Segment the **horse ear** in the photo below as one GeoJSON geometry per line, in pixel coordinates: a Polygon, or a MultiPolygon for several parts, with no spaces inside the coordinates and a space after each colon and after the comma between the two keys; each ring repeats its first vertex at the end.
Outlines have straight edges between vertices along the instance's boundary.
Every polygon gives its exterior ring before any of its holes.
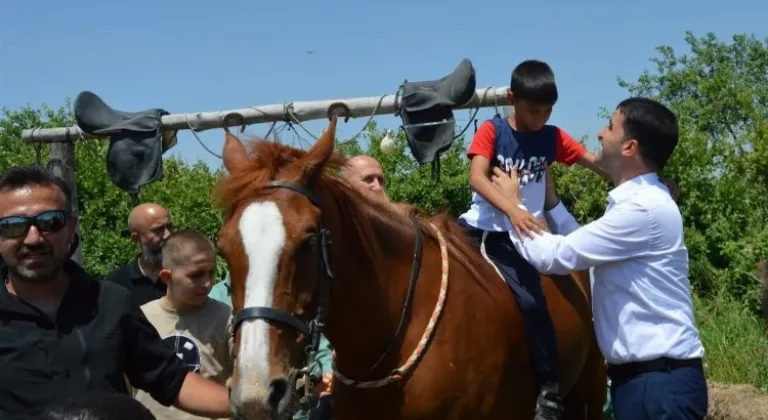
{"type": "Polygon", "coordinates": [[[296,164],[300,169],[301,174],[299,182],[303,184],[313,183],[322,172],[325,165],[334,151],[337,118],[334,114],[328,127],[316,142],[307,152],[303,158],[299,160],[296,164]]]}
{"type": "Polygon", "coordinates": [[[240,140],[230,132],[227,132],[225,136],[225,142],[222,157],[225,168],[229,171],[242,164],[248,160],[247,152],[244,146],[240,140]]]}

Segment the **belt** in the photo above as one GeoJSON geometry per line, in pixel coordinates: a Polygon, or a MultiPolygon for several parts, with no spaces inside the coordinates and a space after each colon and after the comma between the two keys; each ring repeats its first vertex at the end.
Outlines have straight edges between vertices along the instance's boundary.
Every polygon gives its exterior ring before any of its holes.
{"type": "Polygon", "coordinates": [[[686,359],[675,359],[664,357],[640,362],[632,362],[620,364],[608,364],[606,367],[606,372],[611,381],[619,381],[628,379],[645,373],[658,372],[669,372],[673,370],[685,367],[692,367],[703,370],[702,358],[686,359]]]}

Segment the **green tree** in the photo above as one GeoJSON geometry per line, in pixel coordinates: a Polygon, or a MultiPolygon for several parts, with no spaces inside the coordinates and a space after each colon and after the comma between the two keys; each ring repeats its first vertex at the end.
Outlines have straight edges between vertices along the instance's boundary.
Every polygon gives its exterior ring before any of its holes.
{"type": "Polygon", "coordinates": [[[666,172],[678,181],[681,194],[680,203],[686,226],[686,239],[690,253],[692,282],[704,294],[725,293],[746,301],[754,311],[759,307],[759,281],[755,263],[765,258],[768,247],[768,193],[768,39],[762,41],[747,35],[735,35],[730,42],[719,41],[712,32],[699,38],[687,31],[685,39],[690,51],[683,54],[677,53],[668,45],[657,48],[659,56],[653,59],[657,70],[644,72],[636,82],[619,81],[631,94],[656,98],[667,105],[678,115],[681,129],[681,142],[666,172]]]}

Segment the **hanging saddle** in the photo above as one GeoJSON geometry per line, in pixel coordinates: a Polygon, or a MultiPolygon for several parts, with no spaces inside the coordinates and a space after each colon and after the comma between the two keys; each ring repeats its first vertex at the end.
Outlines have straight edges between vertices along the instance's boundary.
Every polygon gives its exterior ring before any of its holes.
{"type": "Polygon", "coordinates": [[[464,58],[453,72],[446,76],[436,80],[413,82],[405,81],[399,88],[396,115],[401,115],[402,127],[412,154],[419,164],[432,163],[432,180],[439,180],[439,155],[451,147],[455,139],[455,119],[453,113],[453,107],[465,104],[470,101],[475,93],[476,85],[476,77],[475,70],[470,60],[464,58]]]}
{"type": "Polygon", "coordinates": [[[77,124],[84,132],[97,137],[109,137],[109,145],[106,159],[107,171],[112,182],[117,186],[130,194],[134,201],[138,201],[138,192],[141,187],[162,179],[163,169],[162,154],[176,145],[176,130],[162,130],[161,117],[170,113],[166,110],[157,108],[136,112],[127,112],[115,110],[109,106],[97,95],[88,91],[83,91],[77,97],[74,104],[74,111],[77,124]]]}

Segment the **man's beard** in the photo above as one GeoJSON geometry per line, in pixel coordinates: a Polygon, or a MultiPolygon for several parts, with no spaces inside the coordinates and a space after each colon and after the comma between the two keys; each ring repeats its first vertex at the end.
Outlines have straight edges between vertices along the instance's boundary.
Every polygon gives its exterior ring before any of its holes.
{"type": "Polygon", "coordinates": [[[17,263],[13,265],[6,264],[9,272],[9,276],[23,283],[46,283],[56,281],[57,275],[63,267],[66,256],[60,257],[56,257],[51,248],[46,249],[23,249],[18,253],[21,258],[17,259],[17,263]],[[43,261],[32,268],[21,265],[19,260],[24,258],[24,252],[31,253],[33,252],[42,254],[43,261]]]}
{"type": "Polygon", "coordinates": [[[142,258],[149,263],[158,264],[162,263],[162,249],[160,246],[156,247],[146,245],[142,245],[142,258]]]}

